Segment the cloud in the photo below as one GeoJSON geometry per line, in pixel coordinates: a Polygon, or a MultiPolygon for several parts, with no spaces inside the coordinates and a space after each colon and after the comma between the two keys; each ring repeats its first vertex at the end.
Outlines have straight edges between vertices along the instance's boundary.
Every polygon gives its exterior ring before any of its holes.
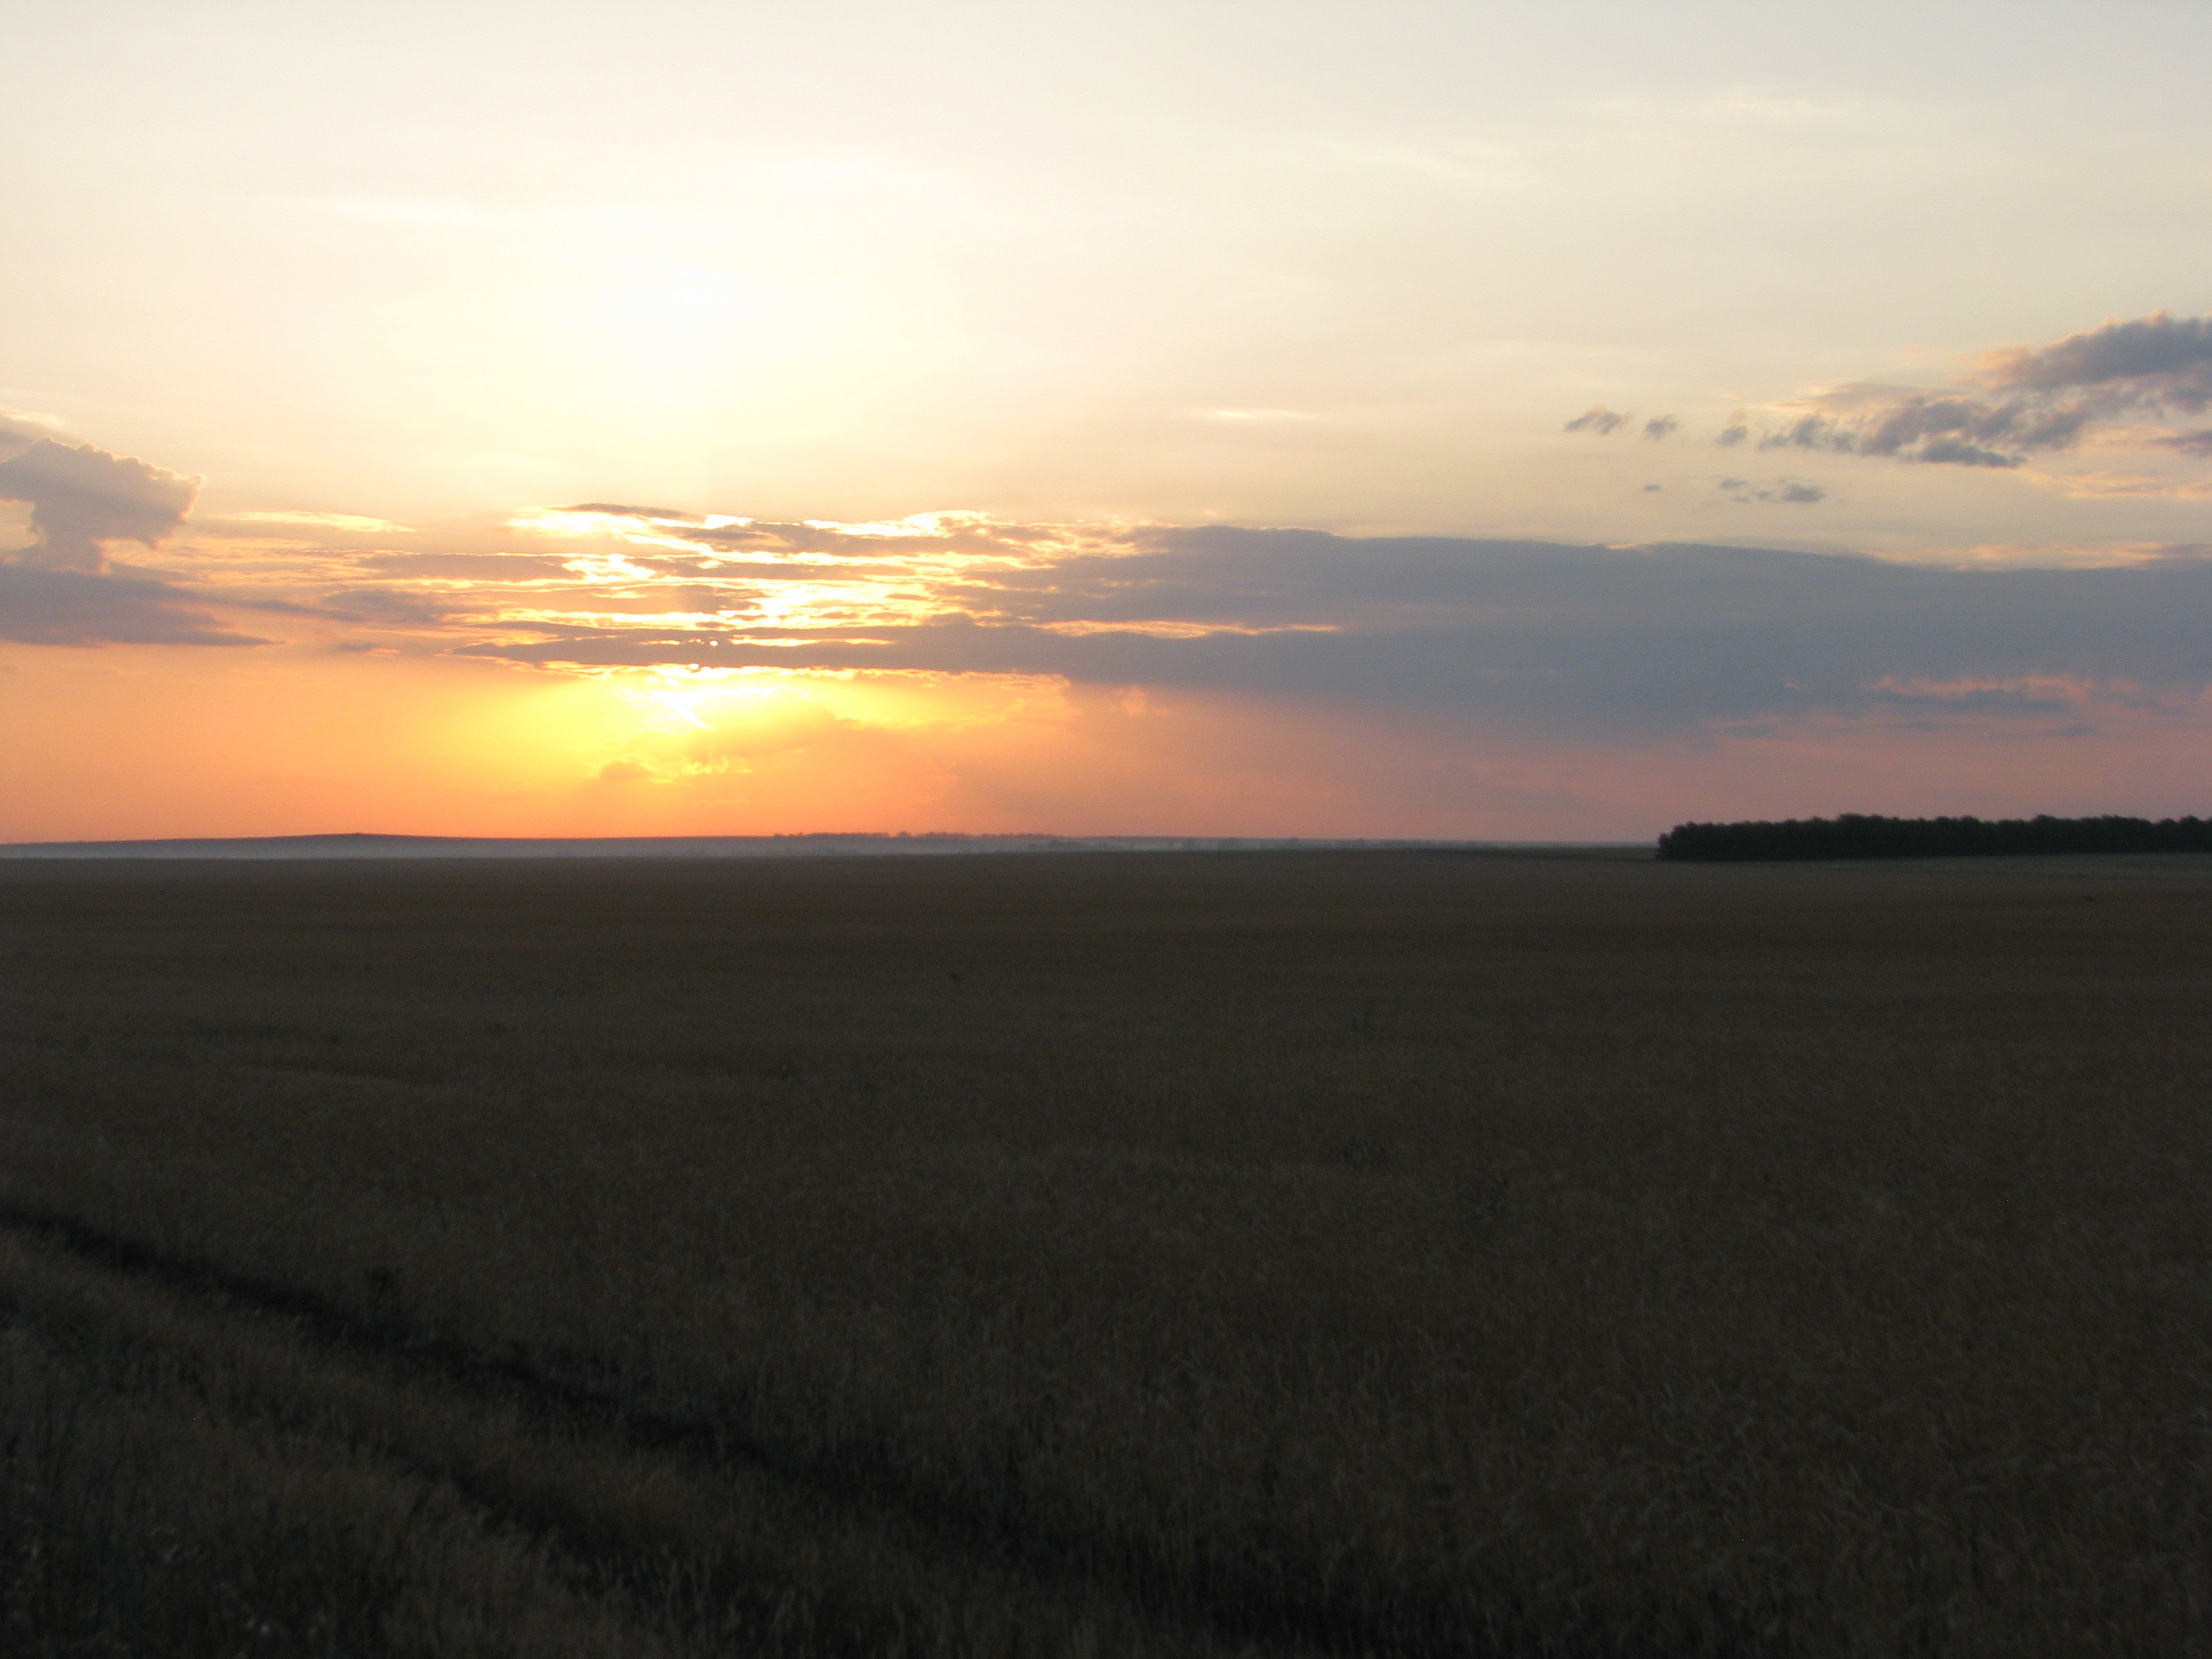
{"type": "Polygon", "coordinates": [[[1927,463],[2004,468],[2021,465],[2022,458],[1995,451],[1956,437],[1945,436],[1928,439],[1913,459],[1927,463]]]}
{"type": "Polygon", "coordinates": [[[52,416],[31,411],[0,410],[0,453],[12,453],[26,444],[52,436],[61,429],[62,422],[52,416]]]}
{"type": "Polygon", "coordinates": [[[1981,379],[1992,387],[2047,393],[2088,388],[2122,388],[2130,401],[2160,403],[2187,409],[2202,409],[2212,401],[2212,317],[2175,318],[2162,311],[2142,319],[2111,322],[2041,349],[2008,349],[1985,357],[1981,379]]]}
{"type": "Polygon", "coordinates": [[[2175,318],[2161,311],[2146,318],[2112,322],[2041,348],[2014,348],[1985,354],[1975,373],[1950,386],[1934,389],[1856,384],[1807,395],[1786,417],[1757,430],[1740,416],[1717,434],[1714,441],[1726,447],[1753,438],[1763,449],[1799,449],[1976,468],[2013,469],[2037,453],[2066,451],[2094,436],[2108,447],[2135,447],[2212,457],[2212,433],[2141,431],[2137,427],[2212,407],[2212,318],[2175,318]]]}
{"type": "Polygon", "coordinates": [[[432,625],[452,615],[458,607],[439,602],[448,595],[419,593],[396,587],[356,586],[332,590],[320,595],[315,610],[337,619],[378,627],[404,627],[432,625]]]}
{"type": "Polygon", "coordinates": [[[574,574],[562,560],[546,556],[461,552],[380,552],[354,556],[351,565],[362,571],[391,577],[478,583],[513,583],[574,580],[574,574]]]}
{"type": "MultiPolygon", "coordinates": [[[[40,417],[0,411],[0,499],[29,507],[32,544],[0,556],[0,641],[77,647],[111,643],[240,646],[265,642],[231,629],[207,612],[205,597],[152,574],[108,571],[104,544],[128,540],[155,548],[176,532],[194,500],[198,481],[88,445],[71,445],[51,435],[56,423],[40,417]]],[[[258,596],[244,601],[256,609],[273,611],[294,608],[258,596]]]]}
{"type": "Polygon", "coordinates": [[[1133,687],[1379,710],[1571,740],[1648,740],[1764,722],[1822,718],[1929,721],[2040,720],[2114,699],[2153,707],[2212,692],[2212,562],[2188,557],[2122,569],[1929,569],[1853,556],[1695,545],[1630,548],[1444,538],[1350,538],[1315,532],[1205,528],[1146,530],[1022,567],[975,568],[933,586],[933,615],[829,625],[602,626],[541,629],[459,647],[461,653],[548,665],[657,665],[1059,677],[1080,686],[1133,687]]]}
{"type": "Polygon", "coordinates": [[[1612,410],[1602,404],[1598,404],[1567,422],[1563,429],[1567,432],[1588,431],[1597,436],[1608,436],[1630,422],[1632,418],[1630,415],[1612,410]]]}
{"type": "Polygon", "coordinates": [[[234,513],[221,521],[226,528],[240,524],[294,526],[379,535],[410,533],[410,526],[380,518],[335,512],[269,510],[234,513]]]}
{"type": "Polygon", "coordinates": [[[599,502],[586,502],[555,509],[558,513],[634,519],[647,521],[697,525],[701,515],[682,510],[648,506],[599,502]]]}
{"type": "Polygon", "coordinates": [[[1735,502],[1747,504],[1754,502],[1790,504],[1813,504],[1826,500],[1828,493],[1824,487],[1802,480],[1778,478],[1770,485],[1761,486],[1750,480],[1735,477],[1723,477],[1718,480],[1719,487],[1735,502]]]}
{"type": "Polygon", "coordinates": [[[22,644],[80,647],[106,643],[242,646],[265,642],[228,629],[199,608],[191,594],[168,583],[153,579],[102,574],[40,566],[0,564],[0,641],[22,644]]]}
{"type": "Polygon", "coordinates": [[[1662,416],[1645,421],[1642,434],[1646,441],[1663,441],[1678,429],[1681,422],[1674,416],[1662,416]]]}
{"type": "Polygon", "coordinates": [[[14,453],[0,461],[0,498],[29,505],[34,544],[10,556],[15,564],[90,573],[105,568],[104,543],[128,540],[155,547],[176,530],[193,501],[198,481],[88,445],[77,447],[14,430],[4,436],[14,453]]]}

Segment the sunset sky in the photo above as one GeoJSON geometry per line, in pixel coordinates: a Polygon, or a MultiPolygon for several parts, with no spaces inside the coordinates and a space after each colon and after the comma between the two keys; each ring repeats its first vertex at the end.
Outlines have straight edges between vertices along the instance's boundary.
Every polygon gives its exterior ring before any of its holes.
{"type": "Polygon", "coordinates": [[[2199,3],[1858,4],[1079,0],[252,4],[18,0],[0,127],[0,841],[373,830],[484,836],[930,830],[1601,839],[1647,837],[1681,819],[1838,812],[2212,812],[2212,10],[2199,3]]]}

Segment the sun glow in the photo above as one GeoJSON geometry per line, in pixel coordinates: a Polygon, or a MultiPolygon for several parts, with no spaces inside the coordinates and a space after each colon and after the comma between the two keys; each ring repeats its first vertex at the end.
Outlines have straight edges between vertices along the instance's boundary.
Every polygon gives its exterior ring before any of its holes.
{"type": "Polygon", "coordinates": [[[717,723],[704,713],[737,711],[780,694],[798,695],[782,676],[702,669],[669,668],[653,671],[640,681],[624,679],[611,683],[613,696],[639,712],[643,719],[666,729],[713,730],[717,723]]]}
{"type": "Polygon", "coordinates": [[[1065,684],[1054,677],[832,670],[791,671],[664,666],[645,671],[617,671],[585,681],[647,723],[672,730],[721,728],[759,713],[781,700],[809,702],[842,719],[884,726],[915,726],[943,723],[975,724],[1061,706],[1065,684]]]}
{"type": "Polygon", "coordinates": [[[583,675],[550,684],[536,706],[546,728],[542,760],[568,775],[631,796],[636,790],[700,797],[701,805],[728,805],[817,789],[831,799],[879,794],[885,782],[926,796],[939,787],[932,750],[973,732],[1060,727],[1073,716],[1062,682],[1038,677],[661,668],[583,675]]]}

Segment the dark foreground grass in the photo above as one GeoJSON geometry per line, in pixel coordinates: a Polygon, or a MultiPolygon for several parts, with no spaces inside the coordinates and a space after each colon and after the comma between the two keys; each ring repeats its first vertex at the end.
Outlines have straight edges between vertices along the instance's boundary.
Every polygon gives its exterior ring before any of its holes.
{"type": "Polygon", "coordinates": [[[730,864],[0,867],[0,1188],[16,1242],[0,1252],[0,1598],[10,1653],[2187,1655],[2212,1647],[2211,866],[1940,872],[1498,860],[1370,853],[730,864]]]}

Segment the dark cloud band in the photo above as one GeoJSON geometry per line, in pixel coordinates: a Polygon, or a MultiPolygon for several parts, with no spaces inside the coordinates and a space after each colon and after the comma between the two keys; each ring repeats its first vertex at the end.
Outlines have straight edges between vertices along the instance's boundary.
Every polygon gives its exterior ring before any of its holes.
{"type": "Polygon", "coordinates": [[[1694,545],[1635,549],[1436,538],[1359,540],[1316,532],[1203,529],[1144,532],[1133,551],[1082,554],[1035,568],[973,577],[939,595],[955,612],[916,623],[819,630],[569,629],[461,647],[465,653],[542,665],[722,666],[1050,675],[1099,685],[1142,685],[1322,703],[1385,705],[1403,713],[1607,740],[1658,738],[1733,722],[1893,713],[1925,718],[2048,717],[2066,698],[2024,685],[2074,684],[2090,696],[2191,699],[2212,687],[2212,561],[2184,557],[2131,569],[1965,571],[1911,567],[1866,558],[1694,545]]]}
{"type": "Polygon", "coordinates": [[[189,592],[159,580],[0,563],[0,641],[22,644],[80,647],[103,644],[243,646],[264,642],[229,629],[205,612],[189,592]]]}

